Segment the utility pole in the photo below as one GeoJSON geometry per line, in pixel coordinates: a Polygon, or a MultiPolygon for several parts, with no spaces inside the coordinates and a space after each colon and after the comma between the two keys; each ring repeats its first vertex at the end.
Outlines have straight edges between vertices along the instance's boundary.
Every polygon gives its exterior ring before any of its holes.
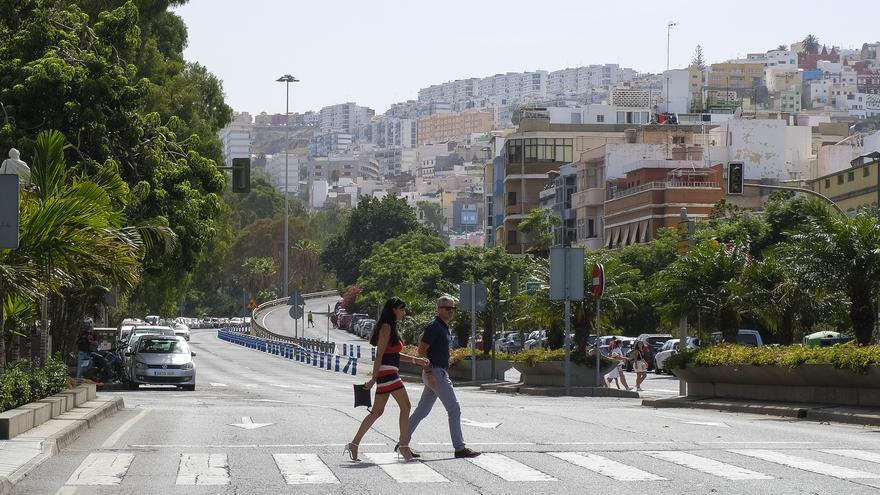
{"type": "Polygon", "coordinates": [[[299,82],[299,80],[288,74],[278,78],[275,82],[283,82],[286,84],[285,131],[285,166],[284,197],[283,246],[283,268],[282,297],[288,297],[289,267],[289,184],[289,120],[290,116],[289,109],[289,87],[291,82],[299,82]]]}
{"type": "MultiPolygon", "coordinates": [[[[688,219],[687,208],[682,207],[680,211],[679,236],[679,254],[686,254],[690,246],[692,225],[688,219]]],[[[679,328],[680,350],[683,351],[687,349],[688,324],[686,315],[681,315],[679,322],[679,328]]],[[[679,393],[682,397],[687,395],[687,384],[685,380],[679,378],[679,393]]]]}
{"type": "Polygon", "coordinates": [[[669,76],[670,64],[670,51],[671,29],[672,27],[677,26],[677,22],[669,21],[667,24],[667,49],[666,84],[665,107],[666,114],[669,112],[669,88],[670,80],[669,76]]]}

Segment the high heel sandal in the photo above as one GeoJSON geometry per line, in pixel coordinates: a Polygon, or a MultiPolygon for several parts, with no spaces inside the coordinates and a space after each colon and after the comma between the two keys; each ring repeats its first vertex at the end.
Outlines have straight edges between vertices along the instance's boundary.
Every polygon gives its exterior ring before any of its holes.
{"type": "Polygon", "coordinates": [[[397,451],[398,453],[398,461],[402,456],[405,462],[409,462],[415,459],[415,457],[408,445],[398,445],[397,451]]]}
{"type": "Polygon", "coordinates": [[[358,457],[358,450],[359,444],[349,443],[344,446],[343,455],[348,454],[353,462],[360,462],[360,459],[358,457]]]}
{"type": "MultiPolygon", "coordinates": [[[[410,449],[409,449],[411,453],[413,458],[420,458],[421,456],[421,454],[415,452],[410,449]]],[[[399,443],[395,445],[394,450],[397,453],[400,447],[400,444],[399,443]]],[[[408,447],[407,448],[409,447],[405,445],[404,447],[408,447]]]]}

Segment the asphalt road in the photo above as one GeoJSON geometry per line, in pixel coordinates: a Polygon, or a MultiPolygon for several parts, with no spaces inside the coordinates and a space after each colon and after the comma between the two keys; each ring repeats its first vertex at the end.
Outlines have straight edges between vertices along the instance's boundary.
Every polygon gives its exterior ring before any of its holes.
{"type": "MultiPolygon", "coordinates": [[[[343,445],[350,440],[366,410],[352,408],[351,385],[365,380],[367,365],[357,377],[322,370],[220,341],[213,329],[192,331],[198,378],[196,392],[156,388],[106,393],[124,395],[127,409],[107,419],[31,472],[13,491],[18,494],[137,494],[411,493],[502,494],[575,493],[631,494],[864,494],[880,492],[880,450],[876,442],[879,429],[815,423],[772,417],[692,410],[658,410],[642,407],[638,399],[556,398],[502,395],[462,386],[458,390],[466,442],[486,454],[474,460],[453,459],[445,413],[439,404],[418,429],[410,445],[423,455],[422,462],[398,463],[391,452],[398,435],[396,406],[391,404],[361,444],[363,463],[353,463],[342,456],[343,445]]],[[[422,387],[408,382],[407,391],[415,405],[422,387]]]]}

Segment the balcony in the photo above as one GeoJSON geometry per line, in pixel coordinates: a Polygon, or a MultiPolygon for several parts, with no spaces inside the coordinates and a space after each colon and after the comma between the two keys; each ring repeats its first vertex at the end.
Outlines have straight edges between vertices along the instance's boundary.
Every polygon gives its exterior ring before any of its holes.
{"type": "Polygon", "coordinates": [[[524,204],[524,209],[521,210],[521,205],[522,204],[518,203],[514,205],[505,206],[505,220],[514,220],[520,218],[520,216],[523,218],[531,212],[531,211],[540,207],[539,203],[533,203],[529,202],[524,204]],[[516,215],[518,217],[512,218],[509,217],[516,215]],[[522,210],[525,213],[521,213],[522,210]]]}
{"type": "Polygon", "coordinates": [[[645,191],[654,190],[679,189],[720,189],[722,185],[718,182],[692,182],[670,181],[655,181],[626,189],[614,191],[609,189],[606,196],[607,200],[618,199],[640,193],[645,191]]]}
{"type": "Polygon", "coordinates": [[[594,188],[576,192],[572,196],[572,208],[576,209],[586,207],[597,207],[603,205],[606,197],[606,190],[603,188],[594,188]]]}

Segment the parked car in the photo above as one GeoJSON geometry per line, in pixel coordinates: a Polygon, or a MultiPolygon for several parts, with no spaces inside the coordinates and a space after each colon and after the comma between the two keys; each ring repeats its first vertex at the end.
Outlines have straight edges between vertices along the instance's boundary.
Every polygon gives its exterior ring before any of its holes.
{"type": "Polygon", "coordinates": [[[361,326],[363,335],[364,338],[369,340],[371,337],[375,327],[376,321],[372,319],[368,319],[363,321],[361,326]]]}
{"type": "Polygon", "coordinates": [[[361,335],[358,332],[359,328],[358,327],[358,323],[363,320],[369,318],[369,314],[359,313],[351,314],[351,318],[348,325],[349,332],[359,336],[361,335]]]}
{"type": "Polygon", "coordinates": [[[139,339],[134,349],[125,353],[129,363],[128,372],[128,381],[130,388],[135,389],[142,384],[149,384],[175,385],[185,390],[195,390],[196,372],[193,360],[195,353],[190,351],[188,344],[182,337],[170,336],[146,335],[139,339]]]}
{"type": "Polygon", "coordinates": [[[338,315],[337,322],[338,320],[338,328],[346,330],[349,328],[349,324],[353,315],[351,313],[343,312],[338,315]]]}
{"type": "Polygon", "coordinates": [[[520,340],[520,332],[507,332],[500,345],[495,348],[503,352],[514,353],[519,352],[522,348],[522,343],[520,340]]]}
{"type": "MultiPolygon", "coordinates": [[[[664,344],[663,348],[655,356],[654,368],[655,373],[660,374],[668,371],[665,367],[666,359],[680,350],[680,339],[669,339],[664,344]]],[[[687,347],[690,349],[695,349],[700,347],[700,340],[694,337],[687,337],[687,347]]]]}
{"type": "Polygon", "coordinates": [[[175,323],[173,329],[176,336],[183,337],[186,341],[190,341],[190,330],[188,326],[182,323],[175,323]]]}
{"type": "Polygon", "coordinates": [[[539,348],[543,346],[543,341],[546,337],[546,332],[542,330],[536,330],[530,333],[529,333],[523,346],[524,349],[528,349],[539,348]]]}
{"type": "MultiPolygon", "coordinates": [[[[764,345],[760,334],[757,330],[747,329],[738,329],[737,344],[749,346],[760,346],[764,345]]],[[[723,341],[722,334],[721,332],[713,332],[710,337],[710,341],[713,343],[719,343],[723,341]]]]}

